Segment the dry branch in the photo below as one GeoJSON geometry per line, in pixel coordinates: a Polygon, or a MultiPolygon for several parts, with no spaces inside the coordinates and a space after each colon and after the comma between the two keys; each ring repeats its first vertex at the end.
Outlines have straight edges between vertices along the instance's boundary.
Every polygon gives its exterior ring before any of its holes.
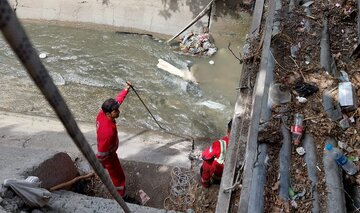
{"type": "Polygon", "coordinates": [[[94,176],[94,172],[92,172],[90,173],[85,175],[79,176],[69,181],[62,183],[50,188],[50,191],[54,191],[71,185],[80,180],[88,178],[94,176]]]}

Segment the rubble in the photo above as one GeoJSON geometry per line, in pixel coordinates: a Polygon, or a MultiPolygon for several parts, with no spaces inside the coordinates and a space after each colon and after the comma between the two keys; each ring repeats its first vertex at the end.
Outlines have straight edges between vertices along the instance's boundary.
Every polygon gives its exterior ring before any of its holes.
{"type": "Polygon", "coordinates": [[[182,38],[180,43],[179,46],[181,51],[185,54],[187,54],[195,56],[211,56],[217,52],[217,49],[214,43],[214,41],[209,32],[207,28],[205,28],[203,33],[199,33],[199,34],[192,32],[189,33],[182,38]]]}

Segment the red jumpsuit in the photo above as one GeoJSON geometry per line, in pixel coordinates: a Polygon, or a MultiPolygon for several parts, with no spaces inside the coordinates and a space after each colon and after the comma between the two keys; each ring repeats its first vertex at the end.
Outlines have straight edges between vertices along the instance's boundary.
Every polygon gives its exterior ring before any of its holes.
{"type": "MultiPolygon", "coordinates": [[[[121,197],[125,192],[125,175],[116,152],[119,144],[118,134],[116,124],[116,122],[108,118],[104,112],[100,110],[97,117],[96,121],[97,133],[97,144],[98,152],[96,156],[101,162],[105,169],[107,169],[114,185],[121,197]]],[[[116,97],[115,99],[121,104],[124,100],[127,94],[128,94],[128,90],[123,89],[116,97]]]]}
{"type": "Polygon", "coordinates": [[[222,176],[227,147],[228,147],[229,138],[230,137],[226,136],[221,139],[213,142],[212,145],[203,151],[202,154],[203,163],[201,169],[201,184],[207,189],[210,185],[211,179],[220,180],[222,176]]]}

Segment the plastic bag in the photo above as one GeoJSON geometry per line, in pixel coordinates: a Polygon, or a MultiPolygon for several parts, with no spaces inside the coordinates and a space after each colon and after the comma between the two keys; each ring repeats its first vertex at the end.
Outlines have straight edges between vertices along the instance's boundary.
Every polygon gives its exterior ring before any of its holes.
{"type": "Polygon", "coordinates": [[[51,197],[51,193],[47,190],[39,187],[41,183],[38,178],[38,177],[33,176],[29,176],[26,180],[17,180],[5,179],[4,182],[4,186],[9,187],[10,187],[14,190],[16,194],[22,198],[26,204],[32,207],[42,207],[46,205],[51,197]]]}

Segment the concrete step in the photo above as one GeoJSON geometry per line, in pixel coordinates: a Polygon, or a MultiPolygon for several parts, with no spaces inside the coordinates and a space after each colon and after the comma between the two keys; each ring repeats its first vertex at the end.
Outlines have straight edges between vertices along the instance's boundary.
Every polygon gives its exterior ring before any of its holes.
{"type": "MultiPolygon", "coordinates": [[[[77,194],[72,192],[61,190],[53,193],[53,197],[49,200],[49,205],[45,208],[39,210],[50,213],[55,213],[59,212],[63,213],[84,212],[95,212],[99,213],[118,212],[124,212],[120,206],[115,200],[93,197],[82,195],[77,194]]],[[[128,206],[131,212],[144,213],[175,213],[175,211],[170,211],[162,209],[158,209],[145,206],[136,205],[136,204],[127,203],[128,206]]]]}
{"type": "MultiPolygon", "coordinates": [[[[84,159],[80,152],[57,119],[31,116],[5,112],[0,112],[0,185],[7,179],[25,180],[27,176],[38,176],[42,183],[42,187],[48,189],[54,186],[72,179],[78,176],[78,170],[74,163],[76,159],[84,159]]],[[[124,165],[125,171],[128,175],[129,189],[134,188],[128,191],[136,192],[141,188],[147,192],[155,206],[162,206],[161,196],[166,196],[166,190],[170,181],[170,171],[174,167],[190,169],[191,163],[188,157],[192,148],[192,141],[185,138],[164,132],[146,130],[130,129],[120,126],[119,133],[120,144],[117,153],[124,165]],[[157,194],[152,195],[154,188],[157,194]]],[[[91,197],[67,191],[54,192],[51,200],[44,211],[49,212],[120,212],[121,207],[113,200],[91,197]]],[[[79,127],[96,153],[96,138],[95,125],[84,123],[80,123],[79,127]]],[[[167,212],[169,211],[130,204],[130,209],[134,212],[167,212]]],[[[0,212],[4,205],[0,202],[0,212]]]]}
{"type": "MultiPolygon", "coordinates": [[[[39,117],[13,113],[5,112],[0,112],[0,146],[27,148],[46,150],[51,150],[68,153],[72,159],[82,155],[79,150],[66,132],[62,124],[58,119],[54,118],[39,117]]],[[[126,128],[124,125],[118,126],[120,144],[117,153],[120,159],[171,166],[177,166],[183,168],[190,168],[191,164],[188,158],[192,148],[192,140],[181,136],[177,136],[168,132],[126,128]]],[[[95,124],[77,122],[80,128],[88,142],[96,153],[97,149],[96,140],[95,124]]]]}

